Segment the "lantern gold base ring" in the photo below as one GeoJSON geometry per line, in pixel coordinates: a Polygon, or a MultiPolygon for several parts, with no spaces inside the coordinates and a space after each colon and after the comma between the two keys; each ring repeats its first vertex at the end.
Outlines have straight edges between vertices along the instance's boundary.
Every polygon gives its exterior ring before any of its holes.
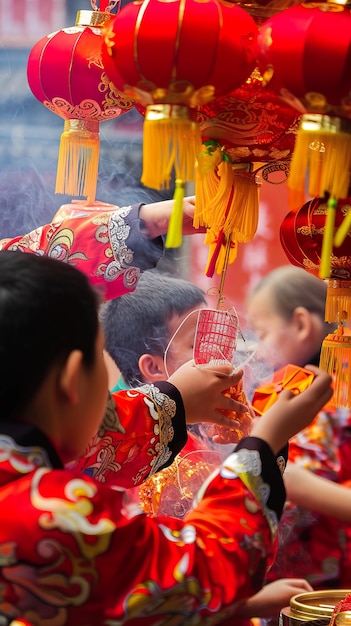
{"type": "Polygon", "coordinates": [[[112,19],[113,15],[107,12],[93,11],[83,10],[79,10],[76,15],[75,26],[88,27],[95,27],[100,28],[104,26],[108,21],[112,19]]]}
{"type": "Polygon", "coordinates": [[[310,113],[302,116],[296,140],[288,181],[288,185],[290,192],[291,204],[293,208],[304,202],[305,177],[308,170],[308,191],[310,196],[325,197],[326,194],[338,199],[347,197],[350,184],[351,156],[351,120],[335,116],[310,113]]]}

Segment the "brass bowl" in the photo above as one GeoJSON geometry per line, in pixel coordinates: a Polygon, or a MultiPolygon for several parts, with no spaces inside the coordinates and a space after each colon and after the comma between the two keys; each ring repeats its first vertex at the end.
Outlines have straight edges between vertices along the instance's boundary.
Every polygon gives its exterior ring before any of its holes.
{"type": "MultiPolygon", "coordinates": [[[[330,590],[325,590],[309,592],[298,594],[292,597],[290,601],[290,606],[283,608],[280,613],[279,626],[300,626],[305,622],[312,622],[316,621],[315,626],[318,626],[317,623],[321,626],[329,624],[336,604],[343,600],[347,595],[351,593],[351,590],[334,589],[330,590]]],[[[347,611],[342,613],[337,620],[337,626],[346,626],[346,624],[351,624],[351,613],[347,611]]]]}

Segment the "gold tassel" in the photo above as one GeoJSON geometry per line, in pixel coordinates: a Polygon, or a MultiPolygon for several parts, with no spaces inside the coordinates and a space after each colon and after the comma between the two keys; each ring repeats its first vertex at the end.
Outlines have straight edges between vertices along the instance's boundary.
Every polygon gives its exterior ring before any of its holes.
{"type": "Polygon", "coordinates": [[[212,277],[215,271],[219,275],[224,272],[228,264],[233,263],[237,257],[238,249],[238,243],[230,236],[224,236],[223,232],[216,232],[211,229],[208,229],[205,238],[204,243],[209,246],[209,251],[207,263],[205,270],[205,276],[212,277]]]}
{"type": "Polygon", "coordinates": [[[292,210],[305,203],[305,182],[307,171],[309,172],[308,181],[308,195],[323,197],[327,194],[339,199],[347,197],[350,184],[351,154],[351,121],[342,118],[319,114],[306,114],[302,116],[297,135],[287,184],[289,189],[289,203],[292,210]]]}
{"type": "Polygon", "coordinates": [[[163,104],[147,105],[143,131],[143,169],[141,181],[145,186],[159,190],[170,188],[173,168],[175,172],[175,178],[185,181],[195,181],[195,163],[201,148],[201,134],[199,124],[190,118],[190,110],[187,106],[163,104]]]}
{"type": "Polygon", "coordinates": [[[194,227],[204,226],[222,232],[240,243],[251,241],[256,233],[258,222],[259,199],[258,186],[255,175],[250,171],[251,163],[234,164],[217,142],[209,141],[204,143],[201,155],[198,160],[196,172],[196,199],[194,217],[194,227]]]}
{"type": "Polygon", "coordinates": [[[93,120],[86,120],[70,119],[65,121],[64,126],[64,130],[61,136],[59,150],[55,193],[67,194],[73,196],[86,196],[92,203],[95,199],[98,175],[99,155],[100,148],[99,121],[93,120]]]}
{"type": "MultiPolygon", "coordinates": [[[[224,233],[231,234],[234,239],[240,243],[248,242],[252,240],[257,230],[259,210],[259,185],[254,174],[248,170],[251,164],[244,164],[247,171],[241,171],[233,164],[232,176],[234,191],[233,195],[224,226],[224,233]]],[[[220,167],[224,166],[225,162],[222,163],[220,167]]]]}
{"type": "Polygon", "coordinates": [[[223,157],[220,145],[216,142],[212,141],[207,141],[202,144],[202,148],[196,163],[196,177],[195,181],[196,194],[196,198],[193,222],[195,228],[202,226],[210,226],[212,219],[215,219],[216,212],[209,211],[209,201],[216,196],[218,188],[218,180],[217,167],[221,162],[223,157]]]}
{"type": "Polygon", "coordinates": [[[351,387],[350,383],[351,365],[351,334],[341,323],[335,332],[327,335],[322,344],[320,362],[320,368],[328,373],[332,376],[333,380],[334,393],[331,402],[335,407],[344,407],[351,408],[351,387]]]}
{"type": "Polygon", "coordinates": [[[165,246],[167,248],[177,248],[181,246],[182,242],[182,232],[183,212],[184,190],[184,182],[176,178],[175,185],[175,190],[173,198],[174,200],[174,204],[169,222],[165,246]]]}
{"type": "Polygon", "coordinates": [[[351,318],[351,280],[330,279],[328,282],[326,299],[325,314],[325,321],[332,323],[336,322],[341,323],[351,318]]]}

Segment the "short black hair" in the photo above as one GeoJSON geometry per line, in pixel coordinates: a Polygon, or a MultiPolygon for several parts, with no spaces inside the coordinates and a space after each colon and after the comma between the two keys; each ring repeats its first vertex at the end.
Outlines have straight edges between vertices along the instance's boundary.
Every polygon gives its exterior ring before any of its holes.
{"type": "Polygon", "coordinates": [[[0,420],[19,417],[39,389],[51,367],[57,362],[64,361],[72,350],[77,349],[82,351],[85,366],[89,368],[93,365],[95,357],[95,344],[99,326],[98,315],[99,297],[85,275],[71,265],[51,258],[22,251],[0,251],[0,373],[0,420]]]}
{"type": "Polygon", "coordinates": [[[146,353],[163,356],[170,339],[169,322],[176,315],[182,315],[191,309],[206,303],[205,294],[202,289],[189,281],[154,270],[149,270],[142,273],[135,290],[120,297],[107,302],[102,308],[100,317],[105,337],[105,348],[117,365],[126,383],[131,386],[136,386],[142,384],[141,375],[138,364],[140,356],[146,353]]]}

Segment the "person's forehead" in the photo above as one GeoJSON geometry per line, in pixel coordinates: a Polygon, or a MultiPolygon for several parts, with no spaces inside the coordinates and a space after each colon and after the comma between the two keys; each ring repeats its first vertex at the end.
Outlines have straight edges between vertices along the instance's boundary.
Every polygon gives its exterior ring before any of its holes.
{"type": "Polygon", "coordinates": [[[248,314],[254,316],[271,315],[275,313],[275,309],[274,305],[273,300],[270,294],[263,290],[255,293],[251,296],[248,302],[247,308],[248,314]]]}
{"type": "Polygon", "coordinates": [[[177,314],[171,317],[168,324],[169,332],[172,337],[176,332],[178,336],[184,336],[190,333],[195,333],[198,316],[197,313],[200,309],[206,308],[206,304],[199,303],[198,305],[189,309],[181,314],[177,314]]]}

